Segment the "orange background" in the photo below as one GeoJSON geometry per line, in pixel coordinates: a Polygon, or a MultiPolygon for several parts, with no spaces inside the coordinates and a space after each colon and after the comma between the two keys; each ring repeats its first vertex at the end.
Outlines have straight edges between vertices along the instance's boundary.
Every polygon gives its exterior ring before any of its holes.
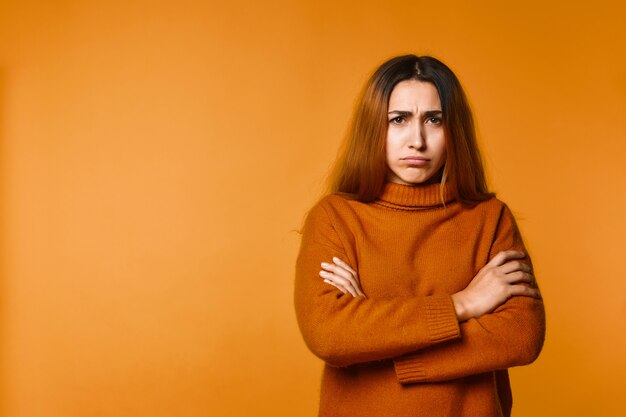
{"type": "Polygon", "coordinates": [[[474,108],[490,184],[517,216],[545,296],[549,329],[543,353],[533,366],[513,369],[514,416],[618,416],[623,412],[623,377],[626,373],[625,163],[626,145],[626,9],[616,1],[433,2],[313,1],[222,2],[190,1],[10,1],[0,2],[0,194],[1,198],[0,385],[2,416],[17,417],[124,416],[316,416],[321,362],[307,350],[298,331],[291,299],[301,217],[318,196],[350,116],[356,94],[372,70],[390,56],[407,53],[430,54],[446,62],[460,77],[474,108]]]}

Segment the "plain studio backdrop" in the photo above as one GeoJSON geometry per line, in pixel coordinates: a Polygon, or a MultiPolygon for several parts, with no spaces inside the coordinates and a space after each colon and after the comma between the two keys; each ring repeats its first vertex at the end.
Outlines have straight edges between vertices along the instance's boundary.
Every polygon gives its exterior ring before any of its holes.
{"type": "Polygon", "coordinates": [[[324,1],[57,1],[5,0],[0,3],[0,268],[0,388],[3,417],[162,416],[316,416],[322,363],[306,349],[297,327],[293,305],[294,268],[303,213],[316,200],[344,133],[359,90],[374,68],[391,56],[408,53],[437,56],[457,73],[473,106],[490,186],[515,214],[533,260],[547,308],[547,338],[541,357],[531,366],[511,369],[515,416],[618,416],[623,410],[623,376],[626,372],[625,168],[626,164],[626,10],[621,1],[482,1],[422,2],[324,1]]]}

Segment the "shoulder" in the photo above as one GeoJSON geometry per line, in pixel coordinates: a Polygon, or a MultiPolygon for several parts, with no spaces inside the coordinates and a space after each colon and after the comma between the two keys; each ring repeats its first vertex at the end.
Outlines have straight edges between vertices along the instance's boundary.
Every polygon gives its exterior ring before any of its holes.
{"type": "Polygon", "coordinates": [[[312,207],[310,211],[312,215],[325,216],[331,218],[341,216],[341,214],[350,211],[354,211],[354,204],[364,204],[350,199],[339,194],[328,194],[319,199],[312,207]]]}
{"type": "Polygon", "coordinates": [[[493,229],[493,241],[492,254],[498,253],[496,251],[511,249],[524,250],[524,240],[514,212],[506,202],[495,197],[493,197],[486,202],[490,216],[490,223],[493,229]]]}
{"type": "Polygon", "coordinates": [[[341,228],[341,224],[336,214],[337,209],[342,203],[342,197],[333,195],[326,195],[313,204],[306,214],[302,231],[303,244],[320,244],[332,247],[340,251],[342,247],[342,243],[337,230],[341,228]]]}
{"type": "Polygon", "coordinates": [[[326,195],[317,200],[311,207],[306,214],[305,225],[309,225],[309,227],[319,227],[323,225],[332,226],[332,218],[335,217],[338,210],[342,210],[342,206],[346,204],[346,199],[338,195],[332,194],[330,195],[326,195]]]}
{"type": "Polygon", "coordinates": [[[502,200],[494,196],[477,204],[475,208],[479,209],[483,214],[492,219],[499,220],[503,215],[507,215],[512,216],[511,210],[507,204],[502,200]]]}
{"type": "Polygon", "coordinates": [[[498,219],[498,223],[505,222],[516,224],[516,217],[518,217],[518,213],[510,207],[511,206],[504,201],[496,197],[492,197],[492,198],[486,201],[488,210],[492,215],[498,219]]]}
{"type": "Polygon", "coordinates": [[[350,227],[354,220],[362,215],[361,211],[363,210],[364,203],[345,197],[340,194],[329,194],[320,198],[311,207],[306,215],[305,225],[308,224],[310,228],[315,228],[327,230],[331,228],[338,232],[346,232],[350,227]]]}
{"type": "Polygon", "coordinates": [[[324,205],[328,207],[344,207],[351,203],[357,200],[352,200],[345,196],[340,194],[335,193],[333,194],[328,194],[321,198],[318,203],[324,205]]]}
{"type": "Polygon", "coordinates": [[[480,202],[471,208],[463,209],[468,217],[464,217],[464,222],[481,227],[484,231],[486,235],[494,237],[503,233],[516,233],[518,228],[516,217],[508,204],[504,201],[494,196],[486,200],[480,202]]]}

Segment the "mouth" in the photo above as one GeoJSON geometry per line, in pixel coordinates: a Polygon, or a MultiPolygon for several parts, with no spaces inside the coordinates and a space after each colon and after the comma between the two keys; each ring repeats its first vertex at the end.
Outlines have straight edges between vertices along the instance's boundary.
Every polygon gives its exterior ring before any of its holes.
{"type": "Polygon", "coordinates": [[[431,159],[424,157],[405,157],[407,158],[402,158],[402,160],[411,161],[428,161],[431,159]]]}
{"type": "Polygon", "coordinates": [[[430,159],[423,157],[409,157],[401,159],[409,166],[414,167],[424,166],[428,164],[430,160],[430,159]]]}

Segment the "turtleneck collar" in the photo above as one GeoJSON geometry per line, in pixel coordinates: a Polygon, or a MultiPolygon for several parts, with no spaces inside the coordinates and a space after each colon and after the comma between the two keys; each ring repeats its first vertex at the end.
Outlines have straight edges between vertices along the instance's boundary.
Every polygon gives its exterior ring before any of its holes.
{"type": "MultiPolygon", "coordinates": [[[[441,183],[406,185],[388,181],[384,185],[383,190],[377,201],[377,203],[394,208],[403,209],[423,209],[428,208],[443,207],[440,191],[441,183]]],[[[453,189],[449,183],[444,184],[444,200],[447,205],[454,200],[453,189]]]]}

